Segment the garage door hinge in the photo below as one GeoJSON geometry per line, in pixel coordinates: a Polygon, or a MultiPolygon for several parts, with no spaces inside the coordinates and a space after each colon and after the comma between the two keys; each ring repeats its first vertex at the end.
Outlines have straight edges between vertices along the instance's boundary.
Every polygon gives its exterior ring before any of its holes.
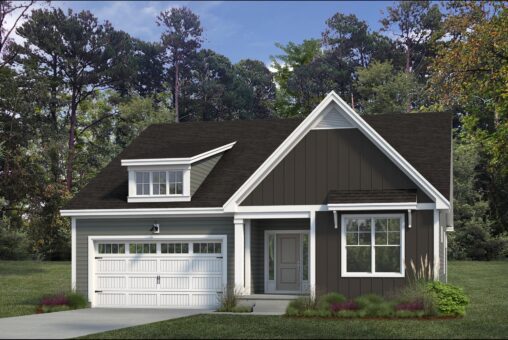
{"type": "Polygon", "coordinates": [[[102,293],[102,291],[100,290],[95,290],[95,293],[102,293]]]}
{"type": "Polygon", "coordinates": [[[95,257],[95,259],[102,259],[102,257],[95,257]]]}

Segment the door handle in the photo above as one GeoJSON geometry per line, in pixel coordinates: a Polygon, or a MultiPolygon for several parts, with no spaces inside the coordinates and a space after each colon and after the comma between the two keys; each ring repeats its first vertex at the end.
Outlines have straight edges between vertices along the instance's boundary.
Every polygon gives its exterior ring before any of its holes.
{"type": "Polygon", "coordinates": [[[157,280],[157,284],[160,284],[160,276],[158,275],[156,279],[157,280]]]}

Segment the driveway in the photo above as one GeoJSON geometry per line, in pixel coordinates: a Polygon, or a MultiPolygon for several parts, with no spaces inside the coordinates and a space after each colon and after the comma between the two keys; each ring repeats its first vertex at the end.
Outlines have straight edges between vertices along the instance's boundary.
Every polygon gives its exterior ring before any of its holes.
{"type": "Polygon", "coordinates": [[[209,312],[205,310],[147,309],[125,309],[95,308],[93,309],[84,309],[51,313],[30,315],[17,317],[3,318],[0,319],[0,339],[33,338],[41,339],[72,338],[105,331],[183,317],[209,312]]]}

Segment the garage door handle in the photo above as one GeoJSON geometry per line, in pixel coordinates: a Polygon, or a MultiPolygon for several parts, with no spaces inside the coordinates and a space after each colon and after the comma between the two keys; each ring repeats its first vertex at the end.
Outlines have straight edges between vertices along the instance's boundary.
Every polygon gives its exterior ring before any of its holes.
{"type": "Polygon", "coordinates": [[[95,257],[95,259],[102,259],[102,257],[95,257]]]}
{"type": "Polygon", "coordinates": [[[160,276],[157,276],[157,284],[160,284],[160,276]]]}
{"type": "Polygon", "coordinates": [[[217,257],[217,259],[224,259],[222,258],[224,257],[221,256],[217,257]]]}
{"type": "Polygon", "coordinates": [[[95,293],[102,293],[102,290],[95,290],[95,293]]]}

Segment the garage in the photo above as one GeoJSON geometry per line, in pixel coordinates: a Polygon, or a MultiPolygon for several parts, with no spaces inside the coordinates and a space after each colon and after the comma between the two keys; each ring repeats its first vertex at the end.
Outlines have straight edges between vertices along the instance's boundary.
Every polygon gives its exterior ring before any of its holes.
{"type": "Polygon", "coordinates": [[[227,284],[226,269],[226,236],[208,236],[200,238],[193,236],[163,237],[152,236],[147,238],[116,239],[109,237],[89,237],[92,257],[89,278],[93,281],[89,283],[92,307],[182,308],[212,308],[218,306],[218,296],[227,284]]]}

